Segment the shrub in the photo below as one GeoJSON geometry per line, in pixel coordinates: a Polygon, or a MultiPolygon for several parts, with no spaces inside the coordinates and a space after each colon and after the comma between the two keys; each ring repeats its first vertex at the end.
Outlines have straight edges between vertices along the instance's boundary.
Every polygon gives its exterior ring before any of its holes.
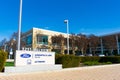
{"type": "Polygon", "coordinates": [[[120,56],[114,56],[102,57],[96,57],[92,56],[94,57],[80,57],[81,61],[81,63],[87,62],[90,61],[94,62],[95,61],[102,63],[110,62],[113,63],[120,63],[120,56]]]}
{"type": "Polygon", "coordinates": [[[82,63],[89,61],[93,61],[91,62],[96,61],[98,62],[100,58],[101,57],[97,57],[93,56],[94,57],[88,56],[84,56],[86,57],[80,57],[81,61],[81,63],[82,63]]]}
{"type": "Polygon", "coordinates": [[[106,64],[112,64],[112,62],[106,62],[106,64]]]}
{"type": "Polygon", "coordinates": [[[120,56],[116,56],[112,57],[101,57],[99,61],[100,62],[109,62],[116,63],[120,63],[120,56]]]}
{"type": "Polygon", "coordinates": [[[91,56],[93,57],[86,56],[82,57],[70,55],[65,55],[57,54],[55,58],[55,63],[58,64],[62,64],[63,66],[63,68],[74,67],[82,66],[83,65],[84,66],[85,65],[89,66],[94,65],[100,65],[109,64],[116,63],[120,63],[120,56],[105,57],[99,57],[91,56]]]}
{"type": "Polygon", "coordinates": [[[94,65],[98,65],[100,63],[96,61],[86,61],[88,62],[84,62],[84,65],[90,66],[94,65]]]}
{"type": "Polygon", "coordinates": [[[56,61],[55,59],[56,62],[54,63],[58,64],[62,64],[63,68],[76,67],[78,67],[80,65],[80,61],[79,57],[71,55],[56,55],[56,61]]]}
{"type": "Polygon", "coordinates": [[[1,73],[4,68],[7,57],[7,53],[1,50],[0,51],[0,71],[1,73]]]}

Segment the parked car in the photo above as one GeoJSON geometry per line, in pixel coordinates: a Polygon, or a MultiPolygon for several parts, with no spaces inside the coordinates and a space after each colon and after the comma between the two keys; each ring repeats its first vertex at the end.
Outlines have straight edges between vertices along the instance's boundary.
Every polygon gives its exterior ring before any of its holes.
{"type": "Polygon", "coordinates": [[[79,56],[86,56],[82,54],[83,53],[78,52],[74,55],[79,56]]]}
{"type": "Polygon", "coordinates": [[[102,54],[98,54],[99,57],[104,57],[106,55],[102,54]]]}
{"type": "Polygon", "coordinates": [[[82,54],[80,55],[77,56],[86,56],[82,54]]]}
{"type": "Polygon", "coordinates": [[[90,54],[86,54],[86,56],[93,56],[93,55],[89,53],[90,54]]]}

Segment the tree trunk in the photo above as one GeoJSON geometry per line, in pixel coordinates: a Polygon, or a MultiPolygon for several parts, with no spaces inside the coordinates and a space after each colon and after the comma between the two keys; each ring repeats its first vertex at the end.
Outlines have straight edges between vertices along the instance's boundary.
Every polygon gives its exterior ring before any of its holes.
{"type": "Polygon", "coordinates": [[[72,50],[73,55],[75,55],[75,49],[72,50]]]}
{"type": "Polygon", "coordinates": [[[64,54],[64,41],[62,41],[61,44],[61,54],[64,54]]]}
{"type": "Polygon", "coordinates": [[[84,49],[83,48],[81,50],[83,56],[84,52],[84,49]]]}
{"type": "Polygon", "coordinates": [[[111,51],[111,55],[113,53],[113,49],[111,49],[110,53],[111,51]]]}

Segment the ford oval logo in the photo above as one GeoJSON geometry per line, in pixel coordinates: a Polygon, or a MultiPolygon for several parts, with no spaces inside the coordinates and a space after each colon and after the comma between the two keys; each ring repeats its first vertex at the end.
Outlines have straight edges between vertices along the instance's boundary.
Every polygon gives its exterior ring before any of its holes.
{"type": "Polygon", "coordinates": [[[29,54],[26,53],[19,55],[23,58],[30,58],[32,56],[29,54]]]}

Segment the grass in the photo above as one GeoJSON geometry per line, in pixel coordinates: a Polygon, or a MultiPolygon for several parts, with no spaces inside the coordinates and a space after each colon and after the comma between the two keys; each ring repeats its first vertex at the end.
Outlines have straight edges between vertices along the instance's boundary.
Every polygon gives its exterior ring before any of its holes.
{"type": "Polygon", "coordinates": [[[98,65],[99,65],[99,62],[95,61],[87,61],[83,63],[86,67],[87,64],[87,66],[98,65]]]}
{"type": "Polygon", "coordinates": [[[14,62],[6,62],[5,66],[14,66],[14,62]]]}
{"type": "Polygon", "coordinates": [[[112,64],[112,62],[106,62],[102,63],[95,61],[87,61],[83,63],[84,66],[88,66],[99,65],[103,65],[112,64]]]}

